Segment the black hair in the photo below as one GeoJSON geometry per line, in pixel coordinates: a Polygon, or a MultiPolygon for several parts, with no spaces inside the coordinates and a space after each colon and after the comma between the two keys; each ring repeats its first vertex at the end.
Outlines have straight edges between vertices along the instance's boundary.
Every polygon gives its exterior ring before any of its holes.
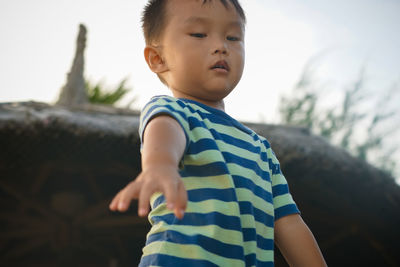
{"type": "MultiPolygon", "coordinates": [[[[164,29],[166,22],[166,5],[168,0],[149,0],[147,4],[144,9],[142,16],[142,27],[146,44],[150,44],[158,39],[161,35],[164,29]]],[[[228,1],[232,4],[239,15],[245,23],[246,19],[245,14],[238,0],[220,0],[221,3],[228,9],[228,1]]],[[[204,4],[213,0],[202,0],[204,4]]]]}

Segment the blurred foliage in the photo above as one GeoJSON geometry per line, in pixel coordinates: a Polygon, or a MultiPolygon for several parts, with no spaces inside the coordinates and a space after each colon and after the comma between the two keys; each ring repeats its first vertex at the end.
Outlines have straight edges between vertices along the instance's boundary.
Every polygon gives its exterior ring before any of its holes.
{"type": "Polygon", "coordinates": [[[399,110],[399,105],[390,106],[390,102],[396,101],[394,96],[399,92],[399,88],[395,85],[384,92],[380,91],[378,98],[368,93],[365,87],[365,69],[363,68],[354,84],[348,88],[339,92],[339,96],[334,97],[328,93],[315,82],[312,64],[310,63],[304,70],[301,77],[289,96],[282,96],[279,108],[282,122],[287,124],[300,126],[309,128],[314,134],[321,135],[332,143],[349,151],[352,155],[369,162],[373,165],[394,176],[398,166],[394,156],[399,147],[395,145],[385,146],[385,141],[389,140],[398,129],[394,119],[399,110]],[[371,108],[371,103],[375,104],[371,108]]]}
{"type": "MultiPolygon", "coordinates": [[[[127,79],[125,78],[118,84],[116,88],[112,89],[106,88],[103,82],[101,81],[94,84],[87,80],[85,82],[87,95],[90,103],[97,104],[114,105],[122,99],[126,94],[132,90],[132,89],[125,86],[127,79]]],[[[127,107],[128,109],[135,100],[136,99],[131,99],[127,107]]]]}

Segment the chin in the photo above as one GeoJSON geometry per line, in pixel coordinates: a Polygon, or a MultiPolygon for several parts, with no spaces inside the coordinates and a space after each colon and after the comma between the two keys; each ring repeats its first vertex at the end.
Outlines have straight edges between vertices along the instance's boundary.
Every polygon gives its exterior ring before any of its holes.
{"type": "Polygon", "coordinates": [[[215,89],[210,89],[206,91],[208,96],[209,96],[210,100],[215,101],[223,100],[226,97],[231,93],[233,89],[221,88],[213,88],[215,89]]]}

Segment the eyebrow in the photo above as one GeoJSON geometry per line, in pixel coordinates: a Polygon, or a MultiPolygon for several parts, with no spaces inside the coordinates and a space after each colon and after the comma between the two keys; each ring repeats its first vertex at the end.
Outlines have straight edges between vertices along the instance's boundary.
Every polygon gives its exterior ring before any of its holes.
{"type": "MultiPolygon", "coordinates": [[[[203,24],[207,24],[209,23],[209,19],[203,17],[193,16],[188,18],[182,23],[187,24],[194,24],[198,23],[203,24]]],[[[242,22],[237,20],[233,21],[232,20],[229,24],[228,22],[228,26],[238,27],[243,30],[244,30],[244,26],[242,22]]]]}

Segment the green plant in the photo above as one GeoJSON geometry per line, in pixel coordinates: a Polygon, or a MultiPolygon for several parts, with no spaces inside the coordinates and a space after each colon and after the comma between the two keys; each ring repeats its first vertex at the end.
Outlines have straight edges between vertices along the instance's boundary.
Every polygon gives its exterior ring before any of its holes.
{"type": "Polygon", "coordinates": [[[123,79],[118,85],[115,89],[106,89],[102,81],[95,83],[97,84],[93,84],[89,81],[87,79],[85,83],[86,85],[86,89],[90,104],[91,103],[110,105],[114,105],[124,97],[131,89],[125,86],[127,79],[123,79]]]}
{"type": "Polygon", "coordinates": [[[314,79],[312,65],[308,64],[304,70],[300,79],[288,96],[282,96],[279,108],[282,122],[288,124],[306,127],[312,130],[312,132],[322,136],[334,144],[346,149],[353,155],[370,163],[394,176],[396,176],[397,164],[394,158],[395,153],[398,149],[398,146],[392,145],[388,148],[386,145],[394,135],[393,134],[399,129],[395,127],[394,118],[398,111],[398,106],[394,108],[387,104],[396,100],[395,96],[398,91],[398,87],[394,86],[384,94],[380,95],[372,106],[373,100],[372,95],[368,95],[365,88],[365,68],[362,68],[359,76],[354,84],[345,90],[341,90],[341,101],[329,107],[325,107],[320,104],[327,101],[321,93],[324,90],[316,85],[314,79]]]}

